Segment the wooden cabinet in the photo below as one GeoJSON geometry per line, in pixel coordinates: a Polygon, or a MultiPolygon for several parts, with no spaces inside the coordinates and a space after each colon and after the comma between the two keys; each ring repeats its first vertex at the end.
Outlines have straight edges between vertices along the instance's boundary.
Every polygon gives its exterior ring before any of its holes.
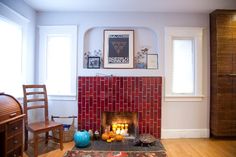
{"type": "Polygon", "coordinates": [[[9,95],[3,94],[0,93],[0,157],[23,157],[23,118],[24,114],[23,113],[20,105],[17,100],[13,97],[9,95]]]}
{"type": "Polygon", "coordinates": [[[210,127],[210,131],[212,136],[225,137],[236,137],[236,10],[216,10],[210,14],[210,37],[211,59],[211,90],[210,127]]]}

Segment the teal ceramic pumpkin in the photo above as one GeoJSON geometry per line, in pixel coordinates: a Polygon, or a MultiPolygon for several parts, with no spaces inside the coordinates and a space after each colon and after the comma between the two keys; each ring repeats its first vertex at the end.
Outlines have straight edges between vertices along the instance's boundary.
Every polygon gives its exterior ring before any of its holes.
{"type": "Polygon", "coordinates": [[[90,143],[90,134],[85,130],[79,130],[81,131],[77,131],[74,135],[74,140],[76,147],[85,147],[89,145],[90,143]]]}

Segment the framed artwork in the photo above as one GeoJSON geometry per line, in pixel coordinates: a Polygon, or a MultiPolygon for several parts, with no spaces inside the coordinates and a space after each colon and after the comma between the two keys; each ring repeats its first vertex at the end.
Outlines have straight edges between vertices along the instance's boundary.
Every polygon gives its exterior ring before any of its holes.
{"type": "Polygon", "coordinates": [[[158,69],[158,54],[147,54],[147,68],[150,69],[158,69]]]}
{"type": "Polygon", "coordinates": [[[134,30],[104,30],[104,68],[133,68],[134,64],[134,30]]]}
{"type": "Polygon", "coordinates": [[[87,66],[87,68],[92,69],[99,69],[100,67],[100,57],[88,57],[87,66]]]}

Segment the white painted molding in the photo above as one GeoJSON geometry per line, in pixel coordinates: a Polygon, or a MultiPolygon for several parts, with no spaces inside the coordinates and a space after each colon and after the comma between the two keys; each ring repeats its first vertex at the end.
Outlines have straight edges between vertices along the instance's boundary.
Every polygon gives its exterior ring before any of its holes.
{"type": "MultiPolygon", "coordinates": [[[[47,74],[48,68],[48,44],[48,37],[51,36],[55,36],[66,37],[70,38],[71,42],[70,44],[71,46],[71,50],[69,55],[68,58],[70,60],[68,68],[72,69],[77,67],[77,38],[78,26],[76,25],[61,25],[55,26],[38,26],[39,30],[39,55],[38,60],[40,65],[43,65],[38,67],[39,74],[37,79],[39,83],[48,83],[48,78],[47,74]]],[[[58,89],[53,89],[56,87],[51,87],[53,88],[51,92],[50,91],[48,92],[49,98],[49,99],[54,100],[69,100],[73,101],[76,100],[76,92],[77,90],[75,84],[74,86],[74,82],[76,82],[77,75],[76,70],[72,71],[68,82],[65,82],[69,87],[71,89],[65,92],[62,88],[64,87],[62,86],[58,87],[58,89]]]]}
{"type": "Polygon", "coordinates": [[[205,96],[204,95],[190,96],[181,95],[179,96],[167,95],[164,97],[164,101],[169,101],[176,102],[181,101],[181,102],[185,101],[190,102],[195,101],[193,102],[198,101],[202,101],[205,96]]]}
{"type": "Polygon", "coordinates": [[[208,129],[162,129],[161,134],[161,139],[165,139],[182,138],[209,138],[209,134],[210,130],[208,129]]]}
{"type": "Polygon", "coordinates": [[[203,48],[202,44],[203,36],[203,32],[204,28],[202,27],[166,27],[165,30],[165,101],[202,101],[203,96],[202,81],[202,58],[203,48]],[[173,68],[174,64],[173,57],[173,40],[176,39],[187,39],[185,38],[193,40],[194,44],[193,43],[194,67],[194,81],[195,79],[194,86],[194,92],[192,93],[184,93],[176,94],[178,93],[173,93],[173,68]]]}
{"type": "Polygon", "coordinates": [[[19,24],[23,24],[31,22],[30,21],[30,20],[21,14],[12,9],[6,5],[4,3],[0,2],[0,15],[4,16],[5,17],[5,15],[9,15],[7,16],[6,17],[8,18],[16,22],[16,20],[19,24]],[[13,17],[14,19],[14,20],[12,19],[13,17]]]}

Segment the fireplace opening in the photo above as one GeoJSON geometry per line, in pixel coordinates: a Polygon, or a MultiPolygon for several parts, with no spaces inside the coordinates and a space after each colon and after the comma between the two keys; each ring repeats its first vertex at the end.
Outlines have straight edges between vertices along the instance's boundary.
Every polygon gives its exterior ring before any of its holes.
{"type": "Polygon", "coordinates": [[[136,137],[138,129],[138,119],[137,112],[102,112],[102,131],[104,132],[108,132],[112,131],[116,134],[120,134],[124,136],[126,138],[132,138],[136,137]]]}

